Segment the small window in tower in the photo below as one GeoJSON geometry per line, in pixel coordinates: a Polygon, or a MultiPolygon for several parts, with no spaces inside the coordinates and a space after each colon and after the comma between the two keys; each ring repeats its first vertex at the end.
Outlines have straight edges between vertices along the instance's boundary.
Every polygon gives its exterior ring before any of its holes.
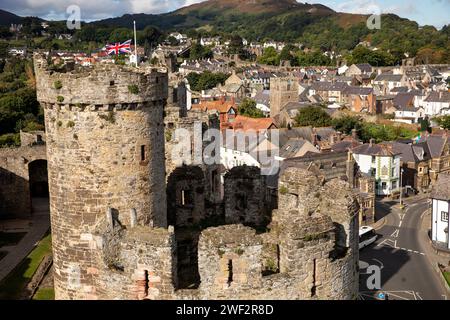
{"type": "Polygon", "coordinates": [[[148,296],[149,288],[149,275],[147,270],[143,271],[145,272],[145,277],[144,290],[145,296],[148,296]]]}
{"type": "Polygon", "coordinates": [[[315,258],[313,261],[313,281],[311,291],[311,297],[315,297],[316,295],[316,267],[317,269],[316,260],[315,258]]]}
{"type": "Polygon", "coordinates": [[[193,204],[194,202],[192,192],[191,190],[182,190],[181,193],[181,205],[184,206],[188,206],[193,204]]]}
{"type": "Polygon", "coordinates": [[[156,84],[160,83],[159,82],[159,78],[157,76],[155,79],[156,84]]]}
{"type": "Polygon", "coordinates": [[[37,143],[42,143],[43,142],[42,137],[42,135],[37,135],[37,141],[36,139],[37,143]]]}
{"type": "Polygon", "coordinates": [[[141,161],[145,161],[146,159],[146,147],[145,145],[141,145],[141,161]]]}
{"type": "Polygon", "coordinates": [[[109,84],[111,85],[109,86],[114,86],[115,85],[115,81],[113,80],[111,80],[109,84]]]}
{"type": "Polygon", "coordinates": [[[231,286],[231,284],[233,281],[233,262],[230,258],[230,260],[228,260],[228,282],[227,280],[228,286],[231,286]]]}

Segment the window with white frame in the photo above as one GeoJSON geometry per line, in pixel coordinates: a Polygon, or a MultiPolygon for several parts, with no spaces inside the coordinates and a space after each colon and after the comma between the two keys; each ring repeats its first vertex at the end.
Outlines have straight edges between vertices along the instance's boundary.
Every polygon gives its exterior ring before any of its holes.
{"type": "Polygon", "coordinates": [[[441,220],[444,222],[448,222],[449,220],[449,213],[444,211],[442,211],[441,214],[441,220]]]}

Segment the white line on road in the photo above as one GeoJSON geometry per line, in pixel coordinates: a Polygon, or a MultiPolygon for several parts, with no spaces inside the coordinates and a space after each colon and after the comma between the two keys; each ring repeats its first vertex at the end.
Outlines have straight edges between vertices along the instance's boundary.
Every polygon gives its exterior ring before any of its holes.
{"type": "Polygon", "coordinates": [[[399,231],[401,230],[398,229],[394,231],[391,235],[391,237],[396,238],[399,236],[399,231]]]}
{"type": "Polygon", "coordinates": [[[401,228],[403,221],[402,219],[399,224],[399,228],[401,228]]]}

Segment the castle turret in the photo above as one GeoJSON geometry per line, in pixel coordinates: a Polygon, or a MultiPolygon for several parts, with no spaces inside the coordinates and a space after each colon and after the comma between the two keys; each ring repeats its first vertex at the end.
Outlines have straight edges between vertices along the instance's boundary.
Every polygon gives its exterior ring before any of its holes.
{"type": "Polygon", "coordinates": [[[93,248],[102,244],[96,244],[92,235],[100,221],[106,220],[118,225],[127,226],[131,224],[150,225],[167,228],[165,178],[163,110],[167,99],[167,74],[154,69],[144,70],[115,65],[97,65],[88,68],[76,66],[70,70],[61,70],[49,65],[44,56],[36,53],[34,60],[37,83],[37,97],[45,112],[50,200],[55,274],[55,291],[57,299],[81,299],[95,296],[96,265],[93,261],[93,248]],[[130,219],[130,209],[134,209],[135,219],[130,219]]]}

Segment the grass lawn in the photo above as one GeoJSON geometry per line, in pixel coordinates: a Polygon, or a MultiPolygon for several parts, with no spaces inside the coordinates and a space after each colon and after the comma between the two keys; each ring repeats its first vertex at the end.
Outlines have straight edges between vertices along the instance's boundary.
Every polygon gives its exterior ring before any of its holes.
{"type": "Polygon", "coordinates": [[[450,288],[450,272],[443,272],[445,278],[447,282],[447,283],[449,286],[450,288]]]}
{"type": "Polygon", "coordinates": [[[33,298],[33,300],[53,300],[55,299],[55,295],[54,288],[40,288],[36,293],[33,298]]]}
{"type": "Polygon", "coordinates": [[[46,255],[51,253],[51,235],[49,234],[44,237],[30,254],[0,283],[0,299],[18,299],[20,296],[22,291],[33,276],[42,260],[46,255]]]}
{"type": "Polygon", "coordinates": [[[0,232],[0,247],[6,246],[15,245],[26,235],[26,232],[0,232]]]}

